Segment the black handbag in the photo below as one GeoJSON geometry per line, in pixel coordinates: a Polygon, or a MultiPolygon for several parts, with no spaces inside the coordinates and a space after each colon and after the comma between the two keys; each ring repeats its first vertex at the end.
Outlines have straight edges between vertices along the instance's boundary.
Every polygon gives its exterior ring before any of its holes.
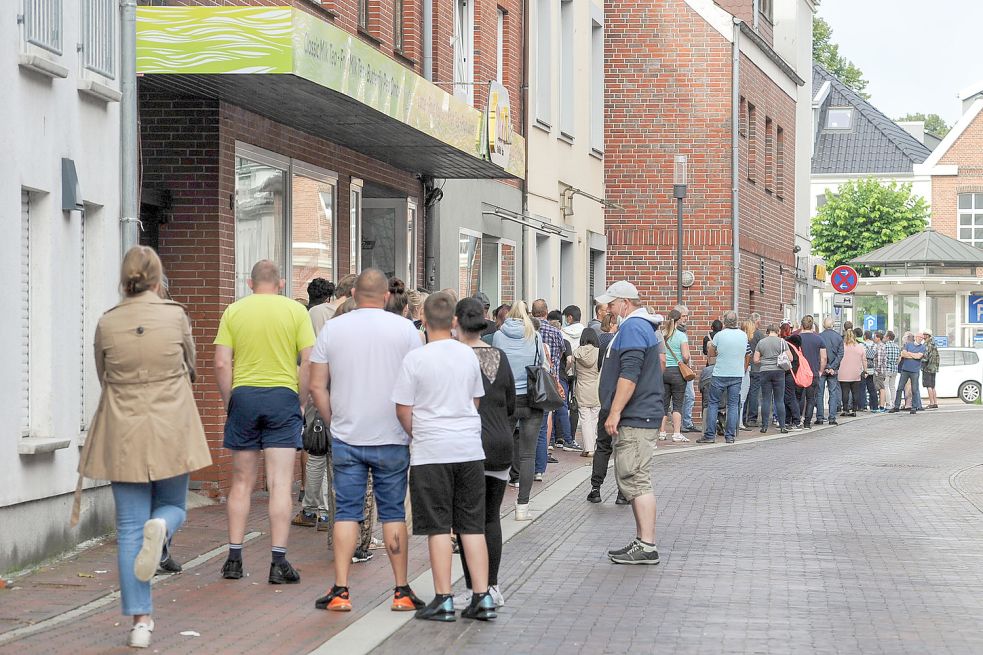
{"type": "Polygon", "coordinates": [[[305,427],[303,434],[303,448],[309,455],[318,456],[322,456],[327,455],[330,451],[330,439],[327,428],[319,413],[315,411],[313,418],[305,427]]]}
{"type": "Polygon", "coordinates": [[[553,412],[563,406],[564,402],[558,388],[558,384],[550,372],[540,363],[539,352],[539,341],[537,337],[536,342],[536,357],[534,365],[526,366],[527,379],[528,406],[547,412],[553,412]]]}

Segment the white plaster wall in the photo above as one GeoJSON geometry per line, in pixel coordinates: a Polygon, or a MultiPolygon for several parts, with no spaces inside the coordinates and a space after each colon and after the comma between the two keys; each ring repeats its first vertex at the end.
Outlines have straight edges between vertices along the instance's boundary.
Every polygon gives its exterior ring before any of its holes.
{"type": "Polygon", "coordinates": [[[913,194],[924,198],[930,206],[932,201],[931,186],[931,177],[927,175],[899,174],[896,175],[861,175],[843,176],[821,175],[812,176],[810,183],[809,206],[809,216],[814,217],[817,212],[817,197],[822,194],[828,189],[834,193],[841,184],[853,179],[865,179],[872,176],[883,183],[897,182],[899,184],[911,183],[913,194]]]}
{"type": "MultiPolygon", "coordinates": [[[[551,78],[551,113],[550,126],[546,127],[536,121],[535,100],[538,96],[536,71],[538,52],[535,46],[531,47],[529,69],[531,108],[529,119],[527,146],[529,150],[528,183],[528,210],[531,215],[549,220],[552,224],[569,226],[575,231],[572,301],[589,315],[589,308],[585,307],[588,285],[589,263],[588,231],[604,235],[604,213],[601,205],[583,196],[574,196],[574,214],[564,221],[560,204],[561,191],[564,186],[575,187],[598,197],[604,198],[603,159],[596,153],[592,153],[590,133],[592,16],[603,15],[603,2],[599,0],[573,0],[574,20],[574,132],[571,140],[561,136],[560,127],[561,78],[560,57],[561,49],[560,0],[553,0],[551,40],[553,71],[551,78]]],[[[534,232],[530,229],[525,250],[527,277],[526,299],[536,299],[539,285],[534,232]]],[[[560,302],[560,237],[550,236],[551,274],[549,302],[551,308],[557,308],[560,302]]],[[[529,34],[537,35],[539,19],[536,2],[530,2],[530,19],[529,34]]]]}
{"type": "MultiPolygon", "coordinates": [[[[0,106],[0,218],[6,238],[0,240],[0,271],[7,281],[0,321],[0,397],[7,411],[0,413],[0,524],[9,525],[3,518],[9,505],[71,492],[75,485],[82,422],[87,422],[98,392],[92,386],[83,411],[80,367],[88,366],[90,384],[96,384],[90,338],[99,315],[118,300],[117,283],[119,256],[119,104],[96,100],[78,92],[80,23],[79,2],[63,2],[63,55],[44,54],[69,69],[68,79],[52,79],[18,66],[18,54],[26,50],[16,15],[22,11],[22,0],[0,2],[0,85],[4,99],[0,106]],[[20,252],[20,189],[32,189],[32,310],[31,337],[32,436],[72,439],[71,447],[43,455],[19,455],[21,377],[20,252]],[[86,223],[87,261],[87,330],[82,332],[80,212],[61,212],[61,157],[74,159],[85,203],[91,204],[86,223]]],[[[68,514],[50,519],[67,525],[68,514]]]]}

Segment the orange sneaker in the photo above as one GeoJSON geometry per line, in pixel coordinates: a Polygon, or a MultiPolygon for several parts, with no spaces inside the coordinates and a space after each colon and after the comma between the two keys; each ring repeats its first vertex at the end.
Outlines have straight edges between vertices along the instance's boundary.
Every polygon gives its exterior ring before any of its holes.
{"type": "Polygon", "coordinates": [[[334,585],[328,594],[317,599],[314,605],[316,609],[333,611],[346,612],[352,610],[352,606],[348,587],[341,587],[334,585]]]}
{"type": "Polygon", "coordinates": [[[406,586],[396,587],[394,591],[393,602],[391,607],[392,611],[415,611],[426,606],[424,602],[416,596],[409,586],[405,585],[406,586]]]}

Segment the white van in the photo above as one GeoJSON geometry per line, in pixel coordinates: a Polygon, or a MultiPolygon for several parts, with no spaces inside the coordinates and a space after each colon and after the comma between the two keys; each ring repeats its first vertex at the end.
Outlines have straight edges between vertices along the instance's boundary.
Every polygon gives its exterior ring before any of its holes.
{"type": "MultiPolygon", "coordinates": [[[[980,357],[980,351],[971,348],[939,347],[940,361],[939,370],[936,377],[936,393],[939,398],[951,398],[958,397],[965,403],[975,403],[980,397],[983,390],[983,364],[980,357]]],[[[927,402],[927,391],[923,389],[922,394],[923,403],[927,402]]]]}

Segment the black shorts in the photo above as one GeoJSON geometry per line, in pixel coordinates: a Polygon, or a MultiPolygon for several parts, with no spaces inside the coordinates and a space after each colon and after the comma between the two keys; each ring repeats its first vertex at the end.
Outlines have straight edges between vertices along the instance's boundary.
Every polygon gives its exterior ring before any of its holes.
{"type": "Polygon", "coordinates": [[[671,367],[667,367],[663,373],[664,393],[663,398],[665,416],[671,416],[671,411],[682,413],[687,383],[683,378],[677,365],[671,367]]]}
{"type": "Polygon", "coordinates": [[[409,484],[413,516],[412,523],[414,535],[461,534],[483,534],[485,523],[485,495],[484,462],[479,460],[468,462],[415,465],[410,467],[410,479],[409,484]]]}
{"type": "Polygon", "coordinates": [[[932,372],[926,372],[922,371],[922,386],[929,389],[936,387],[936,373],[932,372]]]}

